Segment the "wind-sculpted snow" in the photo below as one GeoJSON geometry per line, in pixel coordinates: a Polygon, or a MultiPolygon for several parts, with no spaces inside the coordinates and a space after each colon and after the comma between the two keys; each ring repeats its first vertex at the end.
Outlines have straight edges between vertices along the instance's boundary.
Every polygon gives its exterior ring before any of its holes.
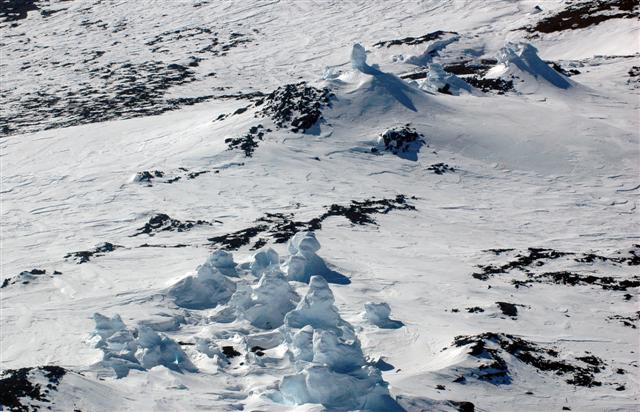
{"type": "Polygon", "coordinates": [[[103,358],[99,364],[104,367],[112,368],[118,378],[126,377],[131,369],[146,370],[161,365],[173,370],[194,372],[196,369],[177,343],[163,334],[157,333],[147,326],[141,325],[134,329],[128,329],[118,314],[110,318],[97,313],[93,315],[97,326],[89,341],[92,345],[103,351],[103,358]]]}

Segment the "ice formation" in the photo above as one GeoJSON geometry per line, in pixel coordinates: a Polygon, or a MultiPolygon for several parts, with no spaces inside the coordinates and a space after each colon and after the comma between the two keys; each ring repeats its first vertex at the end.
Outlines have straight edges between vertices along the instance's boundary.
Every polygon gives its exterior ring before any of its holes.
{"type": "Polygon", "coordinates": [[[364,73],[369,72],[370,66],[366,62],[367,57],[366,56],[366,52],[364,47],[361,44],[357,43],[353,45],[351,56],[351,62],[353,69],[360,71],[364,73]]]}
{"type": "Polygon", "coordinates": [[[259,277],[267,270],[271,267],[279,264],[279,256],[277,252],[271,248],[263,248],[253,255],[253,261],[249,264],[249,268],[254,276],[259,277]]]}
{"type": "Polygon", "coordinates": [[[379,303],[368,302],[363,306],[365,307],[364,318],[372,324],[381,328],[390,329],[395,329],[403,326],[402,322],[390,319],[391,310],[388,304],[383,302],[379,303]]]}
{"type": "Polygon", "coordinates": [[[283,264],[283,268],[288,279],[307,283],[312,275],[321,275],[328,270],[323,261],[316,253],[321,247],[313,232],[299,232],[291,238],[288,244],[288,250],[290,255],[283,264]]]}
{"type": "Polygon", "coordinates": [[[219,251],[215,251],[207,260],[203,265],[199,266],[195,275],[188,276],[177,283],[168,290],[168,295],[174,298],[176,305],[189,309],[201,309],[212,308],[229,300],[236,288],[235,283],[228,279],[225,274],[236,276],[235,264],[230,253],[219,251]]]}
{"type": "Polygon", "coordinates": [[[334,298],[326,280],[320,276],[311,276],[308,292],[295,309],[286,315],[284,331],[288,349],[296,368],[297,373],[283,377],[279,387],[279,393],[283,402],[293,404],[316,403],[321,404],[325,407],[343,410],[371,410],[388,411],[395,410],[397,406],[390,396],[387,388],[387,384],[383,381],[379,370],[366,364],[360,345],[352,326],[341,318],[334,304],[334,298]]]}
{"type": "Polygon", "coordinates": [[[499,73],[499,69],[491,70],[486,77],[497,74],[501,75],[510,74],[519,77],[526,75],[532,76],[536,79],[543,79],[552,85],[559,88],[566,89],[572,86],[570,81],[546,64],[538,55],[538,51],[533,45],[526,43],[509,43],[497,53],[498,67],[502,66],[503,73],[499,73]]]}
{"type": "Polygon", "coordinates": [[[432,62],[433,58],[439,55],[439,52],[445,48],[449,45],[459,40],[460,36],[453,36],[447,39],[439,40],[435,41],[429,45],[425,51],[419,56],[409,56],[405,58],[401,59],[404,63],[410,64],[418,66],[425,66],[432,62]]]}
{"type": "Polygon", "coordinates": [[[428,70],[426,79],[419,83],[419,87],[424,90],[454,95],[459,95],[462,93],[469,93],[472,91],[472,87],[467,83],[456,75],[445,72],[443,68],[440,64],[430,64],[428,70]]]}
{"type": "Polygon", "coordinates": [[[219,270],[223,275],[228,276],[236,276],[236,264],[233,259],[233,255],[232,254],[222,250],[217,250],[208,257],[206,263],[215,268],[219,270]]]}
{"type": "Polygon", "coordinates": [[[99,363],[104,366],[113,368],[118,378],[127,376],[130,369],[145,370],[160,365],[176,371],[196,371],[195,367],[177,343],[166,336],[156,332],[147,326],[141,325],[136,329],[128,329],[118,314],[110,318],[95,312],[94,317],[96,326],[90,341],[95,347],[103,351],[103,360],[99,363]]]}
{"type": "Polygon", "coordinates": [[[226,316],[231,316],[236,319],[246,319],[254,326],[261,329],[273,329],[282,325],[286,314],[293,309],[299,297],[293,290],[285,278],[284,274],[275,267],[268,271],[264,272],[256,285],[240,288],[232,296],[225,311],[226,316]]]}

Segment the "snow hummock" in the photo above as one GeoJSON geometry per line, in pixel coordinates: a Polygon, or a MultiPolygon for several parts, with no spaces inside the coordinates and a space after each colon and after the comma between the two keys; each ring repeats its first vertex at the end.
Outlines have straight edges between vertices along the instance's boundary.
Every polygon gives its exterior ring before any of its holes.
{"type": "Polygon", "coordinates": [[[235,275],[235,263],[232,267],[233,259],[227,252],[215,251],[207,260],[204,264],[198,267],[195,275],[191,275],[181,280],[169,289],[167,294],[175,299],[175,305],[190,309],[202,309],[215,307],[221,303],[225,303],[229,299],[236,289],[236,285],[224,275],[225,273],[235,275]]]}
{"type": "Polygon", "coordinates": [[[177,343],[163,334],[156,332],[147,326],[141,325],[136,329],[128,329],[118,314],[110,318],[96,312],[93,316],[96,323],[96,327],[89,341],[95,347],[103,351],[103,360],[98,363],[102,366],[113,368],[118,378],[127,376],[130,369],[147,370],[160,365],[176,371],[196,371],[195,367],[177,343]]]}
{"type": "Polygon", "coordinates": [[[485,78],[502,78],[506,80],[511,80],[516,77],[522,81],[514,81],[514,85],[518,91],[525,93],[532,93],[538,90],[540,87],[549,86],[561,89],[568,89],[573,86],[573,82],[549,66],[538,55],[538,49],[531,44],[522,42],[520,43],[507,43],[497,54],[498,65],[494,67],[486,74],[485,78]]]}

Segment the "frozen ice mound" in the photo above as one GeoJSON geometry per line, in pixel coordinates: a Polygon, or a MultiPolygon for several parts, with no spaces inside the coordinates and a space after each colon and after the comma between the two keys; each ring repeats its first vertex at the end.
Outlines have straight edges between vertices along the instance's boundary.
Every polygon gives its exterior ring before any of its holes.
{"type": "Polygon", "coordinates": [[[236,287],[235,283],[228,279],[225,275],[225,273],[236,277],[235,264],[230,253],[219,251],[215,251],[207,260],[204,264],[198,267],[196,274],[187,277],[181,280],[169,289],[167,293],[169,296],[173,297],[176,305],[188,309],[202,309],[213,308],[222,303],[226,303],[235,291],[236,287]]]}
{"type": "Polygon", "coordinates": [[[309,283],[309,287],[306,294],[294,309],[285,316],[285,326],[292,328],[302,328],[308,324],[315,329],[330,329],[339,330],[346,326],[350,329],[349,325],[341,319],[337,309],[334,305],[334,296],[325,279],[320,276],[312,276],[309,283]]]}
{"type": "Polygon", "coordinates": [[[298,232],[288,241],[288,250],[290,254],[281,267],[286,275],[287,280],[308,283],[313,275],[318,275],[333,283],[344,284],[350,283],[349,279],[343,275],[330,269],[326,264],[323,259],[316,254],[321,246],[313,232],[298,232]]]}
{"type": "Polygon", "coordinates": [[[390,411],[397,410],[398,406],[390,396],[388,390],[379,370],[367,364],[358,339],[352,326],[341,318],[334,304],[334,297],[326,280],[320,276],[311,276],[307,293],[294,309],[286,315],[283,330],[288,351],[298,373],[286,376],[282,379],[276,398],[285,403],[298,405],[309,403],[320,404],[327,408],[334,408],[338,410],[357,410],[390,411]]]}
{"type": "Polygon", "coordinates": [[[367,65],[366,60],[367,60],[365,48],[361,44],[357,43],[353,45],[351,56],[351,60],[352,68],[362,72],[367,73],[371,67],[367,65]]]}
{"type": "Polygon", "coordinates": [[[438,92],[457,96],[458,95],[466,93],[472,93],[473,88],[462,79],[455,75],[445,72],[443,68],[440,64],[429,64],[427,76],[423,81],[418,83],[421,89],[432,92],[438,92]]]}
{"type": "Polygon", "coordinates": [[[285,278],[284,274],[276,268],[272,267],[270,271],[265,271],[256,285],[239,288],[232,296],[227,307],[224,312],[229,319],[245,319],[254,326],[261,329],[273,329],[282,325],[286,314],[295,308],[299,298],[285,278]]]}
{"type": "Polygon", "coordinates": [[[365,310],[363,315],[364,319],[370,323],[380,328],[391,329],[396,329],[402,327],[403,323],[399,321],[390,319],[391,310],[388,304],[384,302],[378,303],[368,302],[364,304],[365,310]]]}
{"type": "Polygon", "coordinates": [[[96,323],[96,327],[89,341],[95,347],[103,351],[103,359],[99,365],[113,368],[118,378],[127,376],[131,369],[146,370],[160,365],[176,371],[196,371],[196,369],[178,344],[163,334],[158,333],[146,326],[141,325],[136,329],[128,329],[118,314],[110,318],[95,312],[93,317],[96,323]]]}
{"type": "MultiPolygon", "coordinates": [[[[533,45],[526,43],[508,43],[497,54],[498,65],[489,71],[486,78],[515,76],[527,82],[538,82],[542,81],[558,88],[565,89],[572,87],[571,81],[545,63],[538,55],[538,50],[533,45]]],[[[527,91],[526,85],[519,85],[516,81],[516,86],[525,87],[525,91],[527,91]]]]}
{"type": "Polygon", "coordinates": [[[237,276],[236,268],[236,264],[233,259],[233,255],[231,253],[221,250],[217,250],[209,256],[209,257],[205,263],[219,270],[223,275],[228,276],[237,276]]]}
{"type": "Polygon", "coordinates": [[[256,252],[253,256],[252,261],[249,265],[250,270],[254,276],[259,277],[268,270],[272,267],[280,264],[279,256],[277,252],[271,248],[264,248],[256,252]]]}

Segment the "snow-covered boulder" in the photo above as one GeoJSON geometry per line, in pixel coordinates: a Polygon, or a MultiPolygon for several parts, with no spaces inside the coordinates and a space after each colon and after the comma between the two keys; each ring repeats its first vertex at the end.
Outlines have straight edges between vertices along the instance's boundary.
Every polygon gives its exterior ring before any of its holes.
{"type": "Polygon", "coordinates": [[[228,279],[222,271],[229,273],[233,270],[233,275],[235,275],[235,264],[230,264],[233,260],[230,254],[221,254],[218,252],[214,252],[203,265],[199,266],[195,275],[191,275],[181,280],[169,289],[167,294],[174,298],[176,305],[189,309],[203,309],[216,307],[219,304],[227,302],[236,289],[235,283],[228,279]]]}

